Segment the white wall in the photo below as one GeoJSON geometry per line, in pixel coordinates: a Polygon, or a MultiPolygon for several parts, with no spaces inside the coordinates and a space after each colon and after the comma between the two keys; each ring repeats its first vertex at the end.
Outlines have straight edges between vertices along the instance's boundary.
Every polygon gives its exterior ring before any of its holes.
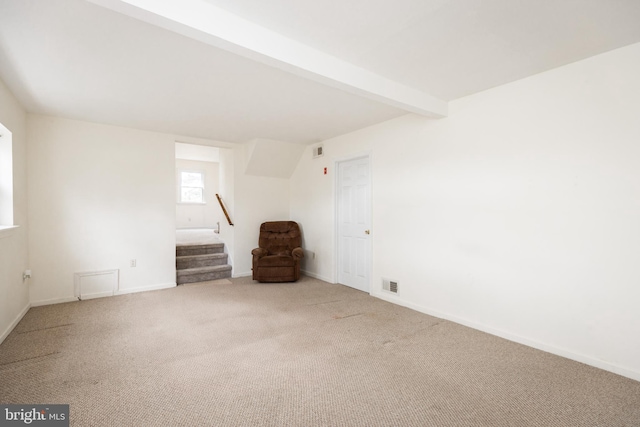
{"type": "Polygon", "coordinates": [[[309,273],[328,279],[334,279],[334,159],[371,150],[373,185],[373,258],[372,293],[380,297],[640,380],[640,309],[640,270],[637,266],[640,253],[640,127],[637,122],[640,115],[640,44],[636,44],[450,103],[450,117],[436,121],[409,115],[324,142],[325,158],[312,161],[309,147],[291,180],[291,218],[303,225],[306,249],[317,252],[315,261],[304,264],[309,273]],[[400,292],[397,298],[381,291],[381,277],[398,279],[400,292]],[[323,166],[329,166],[329,177],[321,175],[323,166]]]}
{"type": "MultiPolygon", "coordinates": [[[[175,147],[175,153],[176,159],[190,160],[211,162],[215,163],[219,163],[220,159],[219,152],[220,148],[215,146],[199,145],[192,143],[186,143],[176,142],[175,147]]],[[[220,144],[223,146],[229,145],[227,143],[220,144]]],[[[207,141],[207,143],[218,143],[211,141],[207,141]]]]}
{"type": "Polygon", "coordinates": [[[301,156],[305,149],[305,145],[296,144],[273,140],[257,138],[244,144],[246,157],[245,174],[250,175],[289,179],[294,171],[301,156]]]}
{"type": "MultiPolygon", "coordinates": [[[[233,223],[235,216],[235,211],[234,207],[235,203],[234,178],[235,173],[234,170],[235,163],[234,158],[234,148],[220,148],[219,153],[219,193],[224,205],[228,212],[233,223]]],[[[221,216],[219,237],[225,244],[225,250],[229,258],[228,263],[234,267],[235,243],[235,227],[229,224],[218,203],[218,208],[221,216]]]]}
{"type": "Polygon", "coordinates": [[[206,161],[200,161],[176,159],[176,228],[216,228],[218,222],[225,220],[215,195],[219,192],[219,163],[215,163],[206,161]],[[203,172],[205,179],[204,196],[205,204],[184,203],[180,203],[180,171],[190,171],[203,172]]]}
{"type": "Polygon", "coordinates": [[[325,141],[323,157],[313,158],[313,146],[309,146],[302,156],[297,168],[290,180],[291,195],[290,212],[291,220],[298,222],[302,233],[302,242],[304,250],[315,253],[315,258],[307,256],[302,260],[301,268],[306,274],[332,283],[336,281],[335,260],[336,253],[335,238],[335,223],[334,219],[336,207],[335,202],[335,171],[336,161],[364,155],[371,155],[371,147],[370,138],[375,136],[378,126],[373,126],[351,134],[325,141]],[[326,166],[327,174],[323,174],[326,166]],[[340,141],[347,141],[343,145],[340,141]]]}
{"type": "Polygon", "coordinates": [[[1,343],[29,308],[29,299],[28,282],[23,282],[22,273],[28,266],[27,178],[27,146],[26,113],[2,81],[0,79],[0,121],[12,134],[13,201],[13,224],[20,226],[10,231],[5,231],[0,234],[0,341],[1,343]]]}
{"type": "Polygon", "coordinates": [[[29,138],[29,242],[32,273],[31,285],[31,301],[36,304],[72,300],[74,295],[73,272],[120,269],[120,291],[127,292],[175,285],[175,172],[174,136],[111,126],[29,114],[28,124],[29,138]],[[130,267],[130,259],[137,259],[137,268],[130,267]]]}
{"type": "Polygon", "coordinates": [[[233,214],[235,243],[233,250],[233,273],[234,277],[251,275],[252,259],[251,250],[258,246],[258,241],[260,224],[266,221],[289,220],[289,212],[290,196],[289,179],[249,175],[245,173],[247,164],[247,151],[244,145],[238,144],[233,153],[234,163],[234,201],[233,214]]]}

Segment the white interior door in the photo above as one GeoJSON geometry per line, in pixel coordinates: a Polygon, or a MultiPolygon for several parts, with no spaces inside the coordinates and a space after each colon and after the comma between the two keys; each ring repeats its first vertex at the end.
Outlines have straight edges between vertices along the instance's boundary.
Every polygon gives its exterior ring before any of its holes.
{"type": "Polygon", "coordinates": [[[369,157],[354,159],[338,163],[337,203],[338,227],[338,282],[362,291],[369,292],[370,288],[371,243],[370,239],[371,219],[370,202],[371,198],[369,157]]]}

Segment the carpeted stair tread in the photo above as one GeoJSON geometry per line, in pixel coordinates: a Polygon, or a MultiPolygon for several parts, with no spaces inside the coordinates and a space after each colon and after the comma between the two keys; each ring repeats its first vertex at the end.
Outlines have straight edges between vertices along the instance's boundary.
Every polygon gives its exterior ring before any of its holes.
{"type": "Polygon", "coordinates": [[[213,266],[193,268],[181,270],[177,270],[177,285],[209,281],[221,279],[230,278],[232,269],[230,265],[219,265],[217,266],[213,266]]]}
{"type": "Polygon", "coordinates": [[[195,255],[177,256],[176,258],[177,260],[186,259],[194,259],[215,258],[224,258],[228,256],[226,253],[215,253],[211,254],[203,254],[195,255]]]}
{"type": "Polygon", "coordinates": [[[227,264],[228,258],[228,254],[224,253],[224,243],[208,243],[206,244],[178,244],[176,247],[176,280],[177,284],[195,283],[221,279],[230,278],[232,267],[227,264]]]}
{"type": "Polygon", "coordinates": [[[225,271],[230,271],[232,267],[229,265],[219,265],[215,266],[208,266],[177,270],[177,275],[180,276],[210,272],[225,271]]]}
{"type": "Polygon", "coordinates": [[[222,265],[227,264],[228,258],[228,254],[224,253],[216,253],[212,254],[191,255],[183,256],[176,256],[176,268],[179,270],[201,267],[210,266],[222,265]]]}
{"type": "Polygon", "coordinates": [[[213,244],[205,244],[201,245],[187,244],[180,244],[176,245],[176,256],[183,256],[202,255],[218,253],[224,253],[224,243],[215,243],[213,244]]]}
{"type": "Polygon", "coordinates": [[[178,248],[200,248],[204,247],[211,248],[222,248],[224,247],[224,243],[213,243],[203,244],[183,243],[179,243],[175,245],[178,248]]]}

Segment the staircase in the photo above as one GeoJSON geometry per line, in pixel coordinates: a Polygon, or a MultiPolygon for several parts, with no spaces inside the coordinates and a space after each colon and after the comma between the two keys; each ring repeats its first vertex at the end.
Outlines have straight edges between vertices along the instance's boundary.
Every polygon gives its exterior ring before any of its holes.
{"type": "Polygon", "coordinates": [[[228,260],[228,256],[224,251],[224,243],[218,243],[196,244],[178,244],[176,247],[176,259],[177,281],[178,285],[190,283],[201,282],[221,279],[231,277],[231,266],[227,264],[228,260]]]}

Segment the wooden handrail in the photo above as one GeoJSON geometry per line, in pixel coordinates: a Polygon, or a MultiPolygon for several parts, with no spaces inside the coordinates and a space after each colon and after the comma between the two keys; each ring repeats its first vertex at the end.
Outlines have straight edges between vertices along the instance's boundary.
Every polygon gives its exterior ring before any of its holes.
{"type": "Polygon", "coordinates": [[[227,220],[229,225],[233,226],[234,225],[227,211],[219,194],[216,193],[216,198],[217,198],[220,205],[227,220]]]}

